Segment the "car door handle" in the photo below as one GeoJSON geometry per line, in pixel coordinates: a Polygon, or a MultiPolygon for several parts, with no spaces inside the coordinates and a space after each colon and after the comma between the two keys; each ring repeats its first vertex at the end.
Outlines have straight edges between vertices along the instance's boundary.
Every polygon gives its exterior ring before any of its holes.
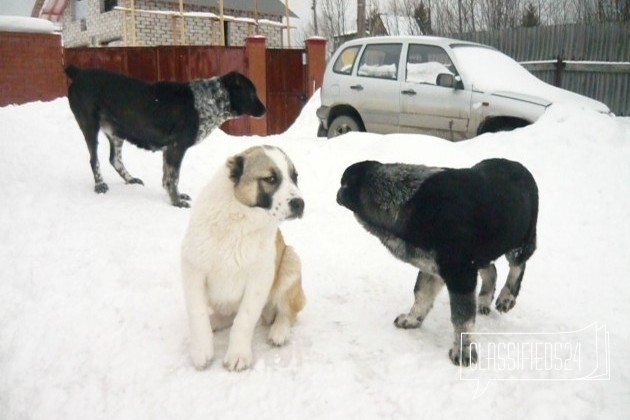
{"type": "Polygon", "coordinates": [[[412,96],[416,95],[417,94],[415,90],[411,89],[407,89],[409,90],[403,90],[401,93],[405,95],[412,96]]]}
{"type": "Polygon", "coordinates": [[[363,89],[362,85],[353,85],[349,87],[353,90],[362,91],[363,89]]]}

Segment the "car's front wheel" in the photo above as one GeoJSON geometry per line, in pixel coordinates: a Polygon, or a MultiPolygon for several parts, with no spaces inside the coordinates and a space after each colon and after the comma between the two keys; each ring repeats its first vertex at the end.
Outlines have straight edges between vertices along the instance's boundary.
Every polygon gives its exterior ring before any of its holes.
{"type": "Polygon", "coordinates": [[[333,120],[329,126],[328,131],[328,138],[332,138],[354,131],[362,131],[359,123],[352,117],[346,115],[342,115],[337,117],[333,120]]]}
{"type": "Polygon", "coordinates": [[[479,134],[488,133],[494,133],[504,131],[509,131],[529,125],[529,122],[518,118],[503,117],[499,117],[486,122],[479,131],[479,134]]]}

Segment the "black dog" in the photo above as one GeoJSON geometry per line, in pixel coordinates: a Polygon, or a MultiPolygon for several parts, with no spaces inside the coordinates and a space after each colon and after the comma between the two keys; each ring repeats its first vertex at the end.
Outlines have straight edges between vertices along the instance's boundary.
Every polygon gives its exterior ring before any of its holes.
{"type": "Polygon", "coordinates": [[[139,147],[153,151],[163,150],[163,186],[167,190],[172,204],[181,207],[189,207],[190,196],[178,192],[179,173],[182,160],[187,149],[203,139],[215,128],[227,120],[243,115],[262,116],[267,111],[255,92],[256,88],[248,78],[237,72],[232,72],[222,76],[183,83],[166,81],[149,83],[110,71],[94,69],[80,69],[71,65],[65,68],[65,72],[72,81],[68,93],[70,106],[86,140],[90,156],[90,163],[95,181],[95,192],[106,193],[109,188],[101,176],[97,152],[99,128],[105,133],[110,143],[110,162],[126,183],[143,184],[141,180],[130,175],[121,161],[122,141],[127,140],[139,147]]]}
{"type": "Polygon", "coordinates": [[[394,324],[400,328],[418,328],[429,312],[438,293],[445,283],[449,292],[452,322],[455,330],[455,342],[448,354],[454,363],[468,365],[477,361],[477,353],[470,346],[470,335],[460,336],[473,331],[476,311],[475,291],[478,271],[483,281],[479,297],[479,312],[488,315],[494,294],[497,273],[493,261],[505,254],[510,267],[506,283],[496,301],[497,311],[506,312],[512,308],[518,295],[526,264],[536,248],[536,228],[538,209],[538,190],[534,179],[528,170],[518,163],[502,159],[484,160],[470,169],[449,169],[403,164],[383,164],[371,161],[357,163],[347,168],[342,177],[336,201],[354,212],[356,218],[368,231],[378,237],[394,256],[420,269],[414,289],[415,301],[409,313],[398,316],[394,324]]]}

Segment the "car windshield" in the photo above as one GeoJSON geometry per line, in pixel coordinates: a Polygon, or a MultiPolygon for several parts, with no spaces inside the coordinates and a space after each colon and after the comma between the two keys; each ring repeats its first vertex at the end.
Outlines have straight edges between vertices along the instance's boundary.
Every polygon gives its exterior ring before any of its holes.
{"type": "Polygon", "coordinates": [[[498,51],[490,48],[460,44],[452,44],[452,49],[458,62],[458,70],[465,84],[472,85],[478,89],[486,91],[512,91],[516,90],[526,92],[534,93],[546,84],[535,77],[513,59],[498,51]]]}

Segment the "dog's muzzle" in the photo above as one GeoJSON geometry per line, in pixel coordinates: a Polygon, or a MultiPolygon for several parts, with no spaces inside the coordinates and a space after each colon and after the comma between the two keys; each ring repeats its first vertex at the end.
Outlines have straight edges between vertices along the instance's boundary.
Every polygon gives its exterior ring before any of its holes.
{"type": "Polygon", "coordinates": [[[345,201],[344,197],[346,189],[346,187],[345,186],[341,186],[337,193],[336,200],[339,205],[344,206],[345,206],[345,201]]]}

